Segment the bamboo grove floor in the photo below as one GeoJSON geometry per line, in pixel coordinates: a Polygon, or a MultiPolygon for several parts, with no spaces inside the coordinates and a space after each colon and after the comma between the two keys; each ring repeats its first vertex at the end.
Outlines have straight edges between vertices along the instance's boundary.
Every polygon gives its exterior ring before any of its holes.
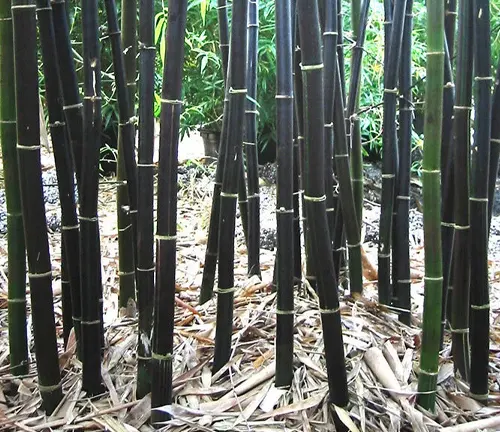
{"type": "MultiPolygon", "coordinates": [[[[175,418],[164,427],[170,431],[334,431],[332,407],[327,403],[327,385],[320,318],[314,291],[305,285],[296,296],[295,373],[292,387],[288,390],[277,390],[273,384],[276,299],[268,287],[272,277],[273,251],[262,250],[263,281],[246,277],[246,256],[240,233],[237,237],[236,273],[238,290],[235,294],[233,356],[227,367],[228,374],[212,376],[209,365],[212,358],[216,307],[214,300],[201,307],[197,305],[198,287],[201,281],[212,186],[210,176],[196,174],[184,177],[179,195],[177,297],[174,364],[175,404],[166,408],[175,418]]],[[[490,400],[487,408],[467,396],[467,385],[454,377],[449,336],[442,351],[439,375],[437,414],[432,416],[419,410],[415,403],[420,341],[419,323],[422,303],[423,249],[421,245],[412,248],[412,267],[414,307],[414,326],[408,327],[399,323],[395,314],[373,302],[377,290],[368,265],[365,270],[365,299],[356,301],[344,295],[341,300],[345,349],[351,402],[346,411],[338,408],[337,413],[351,431],[423,431],[446,430],[462,431],[483,429],[500,430],[500,402],[500,331],[499,256],[492,257],[492,304],[490,400]],[[474,426],[466,423],[483,419],[492,423],[474,426]]],[[[21,379],[10,376],[8,364],[6,275],[0,270],[0,319],[1,325],[0,352],[0,430],[34,431],[69,430],[149,431],[150,398],[135,400],[135,378],[136,312],[134,303],[122,311],[117,308],[117,248],[114,195],[116,184],[105,179],[100,190],[100,213],[105,310],[106,348],[103,363],[103,380],[108,392],[90,400],[81,390],[81,366],[72,348],[60,355],[65,397],[58,410],[49,418],[41,410],[34,363],[30,375],[21,379]]],[[[50,236],[54,273],[59,275],[60,257],[59,233],[50,236]]],[[[57,276],[53,285],[57,325],[61,330],[60,285],[57,276]]],[[[0,242],[0,268],[6,268],[6,241],[4,237],[0,242]]],[[[376,245],[365,243],[367,256],[375,263],[376,245]]],[[[367,209],[365,220],[377,219],[367,209]]],[[[195,164],[195,172],[205,169],[195,164]]]]}

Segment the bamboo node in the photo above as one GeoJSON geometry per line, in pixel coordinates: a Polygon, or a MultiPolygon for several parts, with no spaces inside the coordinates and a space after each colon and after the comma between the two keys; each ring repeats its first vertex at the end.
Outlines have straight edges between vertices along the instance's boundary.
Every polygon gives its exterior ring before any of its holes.
{"type": "Polygon", "coordinates": [[[460,328],[456,329],[451,326],[451,323],[450,325],[450,329],[452,333],[461,334],[469,334],[469,328],[460,328]]]}
{"type": "Polygon", "coordinates": [[[331,208],[327,208],[326,210],[327,214],[329,212],[334,212],[335,210],[336,209],[329,207],[331,208]]]}
{"type": "Polygon", "coordinates": [[[470,306],[472,310],[479,310],[477,311],[484,310],[488,310],[490,309],[490,305],[488,302],[487,304],[479,305],[472,305],[470,306]]]}
{"type": "Polygon", "coordinates": [[[293,95],[276,94],[275,97],[275,99],[293,99],[293,95]]]}
{"type": "Polygon", "coordinates": [[[142,268],[138,267],[135,269],[139,272],[148,272],[155,271],[155,267],[147,268],[142,268]]]}
{"type": "Polygon", "coordinates": [[[39,145],[28,146],[17,144],[16,148],[20,150],[24,150],[35,151],[40,149],[42,147],[39,145]]]}
{"type": "Polygon", "coordinates": [[[88,321],[81,320],[81,324],[84,325],[99,325],[101,322],[101,320],[100,319],[88,321]]]}
{"type": "Polygon", "coordinates": [[[378,253],[378,258],[389,258],[391,257],[391,253],[390,252],[388,253],[378,253]]]}
{"type": "Polygon", "coordinates": [[[137,163],[137,167],[140,168],[140,167],[147,168],[151,168],[155,167],[155,164],[154,163],[148,164],[150,163],[137,163]]]}
{"type": "Polygon", "coordinates": [[[123,228],[119,228],[118,231],[119,232],[123,232],[127,231],[132,228],[132,225],[131,224],[127,225],[127,226],[123,228]]]}
{"type": "Polygon", "coordinates": [[[463,106],[455,105],[454,108],[454,110],[464,110],[471,111],[472,109],[472,107],[470,106],[463,106]]]}
{"type": "Polygon", "coordinates": [[[324,127],[327,128],[333,128],[333,122],[325,124],[324,123],[324,127]]]}
{"type": "Polygon", "coordinates": [[[302,193],[302,191],[295,191],[297,192],[293,192],[293,196],[300,196],[302,193]]]}
{"type": "Polygon", "coordinates": [[[398,94],[398,88],[396,87],[392,89],[384,88],[384,93],[394,94],[398,94]]]}
{"type": "Polygon", "coordinates": [[[405,284],[410,283],[413,281],[410,279],[403,279],[399,280],[398,278],[397,283],[405,284]]]}
{"type": "Polygon", "coordinates": [[[393,174],[382,174],[382,179],[394,179],[395,177],[395,175],[393,174]]]}
{"type": "Polygon", "coordinates": [[[309,196],[304,194],[304,200],[312,202],[321,202],[326,201],[326,195],[321,195],[323,196],[317,197],[309,196]]]}
{"type": "Polygon", "coordinates": [[[323,69],[324,66],[323,63],[318,64],[304,65],[301,63],[300,62],[300,67],[302,71],[306,71],[317,70],[323,69]]]}
{"type": "Polygon", "coordinates": [[[277,309],[276,312],[277,315],[294,315],[294,310],[283,310],[277,309]]]}
{"type": "Polygon", "coordinates": [[[54,121],[56,122],[50,123],[48,124],[49,128],[62,127],[63,127],[67,124],[63,121],[54,121]]]}
{"type": "Polygon", "coordinates": [[[12,21],[12,18],[10,17],[6,17],[8,18],[0,18],[0,21],[12,21]]]}
{"type": "Polygon", "coordinates": [[[175,241],[177,238],[177,236],[175,235],[155,235],[155,238],[160,241],[175,241]]]}
{"type": "Polygon", "coordinates": [[[293,214],[294,210],[293,208],[291,209],[286,209],[283,207],[278,208],[280,209],[276,209],[276,213],[283,214],[293,214]]]}
{"type": "Polygon", "coordinates": [[[245,94],[247,93],[247,89],[245,88],[237,89],[233,89],[235,88],[230,87],[228,91],[230,95],[231,94],[245,94]]]}
{"type": "Polygon", "coordinates": [[[52,277],[52,271],[47,271],[49,272],[39,273],[29,273],[28,271],[28,277],[31,279],[39,279],[47,277],[52,277]]]}
{"type": "Polygon", "coordinates": [[[455,228],[455,224],[454,223],[446,222],[442,221],[441,224],[441,226],[452,228],[455,228]]]}
{"type": "Polygon", "coordinates": [[[323,36],[338,36],[338,32],[330,31],[325,31],[324,33],[323,31],[323,36]]]}
{"type": "Polygon", "coordinates": [[[235,199],[239,196],[238,195],[237,193],[231,193],[221,192],[220,195],[222,197],[231,198],[235,199]]]}
{"type": "Polygon", "coordinates": [[[469,197],[470,202],[471,201],[478,202],[483,202],[488,203],[488,198],[473,197],[469,197]]]}
{"type": "Polygon", "coordinates": [[[447,82],[444,86],[445,89],[455,88],[455,86],[453,82],[447,82]]]}
{"type": "Polygon", "coordinates": [[[477,76],[473,78],[475,79],[473,80],[478,81],[491,81],[493,80],[491,76],[477,76]]]}
{"type": "Polygon", "coordinates": [[[491,143],[500,144],[500,139],[498,138],[491,138],[490,141],[491,143]]]}
{"type": "Polygon", "coordinates": [[[63,110],[68,110],[77,108],[81,108],[83,107],[83,103],[79,102],[81,103],[71,104],[73,105],[67,105],[63,106],[63,110]]]}
{"type": "Polygon", "coordinates": [[[7,301],[9,303],[13,303],[18,304],[25,303],[27,302],[26,298],[8,298],[7,301]]]}
{"type": "Polygon", "coordinates": [[[358,244],[351,244],[347,243],[347,247],[350,248],[356,248],[361,246],[361,242],[356,243],[358,244]]]}
{"type": "Polygon", "coordinates": [[[98,217],[97,216],[93,217],[87,217],[79,215],[78,218],[80,221],[91,222],[96,222],[98,221],[98,217]]]}
{"type": "Polygon", "coordinates": [[[40,392],[46,392],[44,393],[52,392],[62,387],[62,381],[60,381],[57,384],[48,386],[42,385],[39,382],[38,387],[40,392]]]}
{"type": "Polygon", "coordinates": [[[246,110],[245,113],[248,114],[252,114],[259,115],[259,112],[256,110],[246,110]]]}
{"type": "Polygon", "coordinates": [[[69,231],[79,229],[79,225],[63,225],[62,228],[63,231],[69,231]]]}
{"type": "Polygon", "coordinates": [[[340,307],[336,307],[338,308],[329,308],[327,309],[323,308],[319,308],[320,313],[323,314],[334,314],[339,312],[340,311],[340,307]]]}
{"type": "Polygon", "coordinates": [[[214,292],[218,294],[230,294],[235,292],[236,291],[236,287],[224,288],[223,288],[218,287],[214,289],[214,292]]]}
{"type": "Polygon", "coordinates": [[[122,277],[135,275],[135,271],[124,272],[120,271],[118,273],[119,278],[120,277],[122,277]]]}
{"type": "Polygon", "coordinates": [[[160,101],[163,104],[180,105],[184,104],[182,100],[170,99],[165,99],[161,98],[160,101]]]}
{"type": "Polygon", "coordinates": [[[16,120],[0,120],[0,124],[16,124],[16,120]]]}
{"type": "Polygon", "coordinates": [[[243,145],[252,146],[256,146],[256,143],[252,142],[248,142],[244,141],[242,143],[243,145]]]}
{"type": "Polygon", "coordinates": [[[238,203],[241,204],[248,203],[248,200],[238,200],[238,203]]]}
{"type": "Polygon", "coordinates": [[[408,201],[410,200],[410,196],[407,196],[400,195],[396,196],[396,199],[404,200],[408,201]]]}
{"type": "Polygon", "coordinates": [[[444,51],[429,51],[428,53],[427,51],[427,56],[444,56],[444,51]]]}
{"type": "Polygon", "coordinates": [[[259,28],[259,25],[255,23],[251,23],[250,25],[250,22],[247,26],[247,28],[253,28],[251,27],[259,28]]]}
{"type": "Polygon", "coordinates": [[[441,173],[441,170],[439,169],[432,169],[434,170],[428,169],[422,169],[422,173],[431,174],[437,174],[441,173]]]}
{"type": "Polygon", "coordinates": [[[349,154],[337,154],[336,153],[335,158],[348,158],[349,156],[349,154]]]}
{"type": "Polygon", "coordinates": [[[255,199],[260,198],[260,194],[258,193],[253,193],[255,194],[248,195],[248,197],[246,198],[251,199],[255,199]]]}
{"type": "Polygon", "coordinates": [[[483,401],[488,399],[489,395],[488,393],[484,394],[478,394],[470,392],[469,391],[469,395],[474,399],[479,400],[483,400],[483,401]]]}
{"type": "Polygon", "coordinates": [[[442,276],[440,277],[432,277],[424,276],[424,281],[443,281],[443,277],[442,276]]]}
{"type": "Polygon", "coordinates": [[[36,9],[36,5],[13,5],[12,4],[11,9],[36,9]]]}
{"type": "Polygon", "coordinates": [[[297,140],[305,140],[305,137],[303,136],[298,135],[297,138],[297,140]]]}
{"type": "Polygon", "coordinates": [[[162,354],[155,353],[153,352],[151,356],[151,359],[159,361],[172,361],[173,357],[171,353],[168,353],[164,355],[162,354]]]}
{"type": "Polygon", "coordinates": [[[456,230],[466,230],[470,229],[470,225],[461,225],[455,224],[454,227],[456,230]]]}
{"type": "Polygon", "coordinates": [[[437,371],[435,372],[426,371],[424,370],[419,368],[418,373],[421,374],[428,376],[438,376],[438,372],[437,371]]]}
{"type": "Polygon", "coordinates": [[[149,361],[151,360],[151,356],[144,356],[136,355],[136,358],[139,360],[145,361],[149,361]]]}

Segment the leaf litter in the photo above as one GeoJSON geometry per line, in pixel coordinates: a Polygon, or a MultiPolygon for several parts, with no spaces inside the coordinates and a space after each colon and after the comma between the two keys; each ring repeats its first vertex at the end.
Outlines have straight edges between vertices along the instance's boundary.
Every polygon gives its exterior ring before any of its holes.
{"type": "MultiPolygon", "coordinates": [[[[419,327],[423,294],[423,248],[418,245],[412,247],[412,267],[414,307],[414,322],[411,328],[398,322],[395,310],[376,304],[376,268],[370,265],[377,248],[365,241],[365,295],[357,300],[341,293],[340,300],[350,398],[348,407],[331,406],[328,399],[327,375],[323,355],[323,339],[316,295],[306,282],[296,290],[295,309],[294,374],[292,385],[288,390],[274,387],[274,350],[276,297],[271,288],[274,252],[262,249],[262,278],[246,278],[246,255],[241,230],[236,237],[235,273],[238,288],[235,294],[232,359],[219,373],[212,374],[211,369],[215,331],[216,300],[198,306],[198,290],[202,276],[212,185],[212,169],[196,163],[193,172],[202,168],[204,175],[184,179],[179,191],[177,293],[175,318],[174,384],[174,404],[160,408],[171,414],[173,419],[163,425],[164,431],[334,431],[333,415],[338,415],[348,431],[464,431],[500,429],[500,327],[498,289],[498,271],[493,271],[492,288],[492,305],[490,397],[487,407],[469,397],[467,384],[454,376],[450,338],[446,337],[440,360],[436,413],[423,412],[416,404],[419,353],[421,333],[419,327]]],[[[81,387],[81,364],[75,355],[74,334],[65,349],[61,346],[60,362],[65,397],[51,417],[42,411],[34,363],[28,376],[14,378],[9,372],[7,327],[6,274],[0,270],[0,319],[2,323],[0,345],[0,430],[24,431],[69,430],[149,431],[154,429],[148,424],[151,406],[150,394],[141,400],[135,399],[137,319],[135,304],[119,312],[117,297],[117,271],[118,255],[114,198],[114,185],[103,181],[100,192],[100,213],[105,311],[106,347],[103,359],[102,378],[107,392],[97,397],[87,397],[81,387]]],[[[60,271],[60,237],[51,233],[50,240],[55,275],[60,271]]],[[[54,304],[59,337],[62,333],[60,285],[54,282],[54,304]]],[[[364,215],[370,224],[377,220],[376,206],[364,215]]],[[[6,263],[6,239],[0,241],[2,265],[6,263]]]]}

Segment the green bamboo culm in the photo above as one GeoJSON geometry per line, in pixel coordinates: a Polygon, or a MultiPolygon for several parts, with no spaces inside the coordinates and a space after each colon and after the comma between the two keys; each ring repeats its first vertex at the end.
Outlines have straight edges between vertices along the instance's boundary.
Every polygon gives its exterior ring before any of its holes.
{"type": "Polygon", "coordinates": [[[154,221],[153,217],[154,185],[154,85],[156,49],[154,42],[154,0],[141,0],[139,10],[139,33],[140,65],[139,98],[139,141],[137,169],[138,173],[138,188],[141,192],[138,196],[137,235],[137,291],[138,315],[138,356],[137,387],[136,392],[137,398],[142,398],[150,392],[151,384],[149,365],[151,357],[151,335],[153,315],[154,277],[155,268],[154,261],[154,221]]]}
{"type": "Polygon", "coordinates": [[[471,280],[470,313],[471,370],[470,375],[470,394],[476,399],[486,402],[488,398],[489,370],[489,350],[490,322],[488,256],[488,190],[490,155],[491,113],[491,88],[492,84],[491,69],[490,12],[490,2],[486,0],[474,0],[474,32],[475,107],[474,144],[471,151],[471,168],[472,176],[470,201],[471,219],[471,230],[474,234],[471,238],[471,272],[474,276],[471,280]]]}
{"type": "MultiPolygon", "coordinates": [[[[324,123],[323,60],[322,56],[320,26],[317,1],[297,0],[297,8],[299,20],[302,60],[301,64],[304,87],[305,117],[305,174],[306,172],[304,198],[310,230],[311,247],[316,265],[317,284],[325,350],[325,357],[330,395],[330,400],[333,404],[343,407],[347,405],[349,398],[348,394],[340,311],[337,290],[333,285],[336,279],[330,243],[327,226],[324,169],[316,169],[324,165],[324,123]]],[[[341,98],[342,92],[337,88],[336,99],[341,98]]],[[[337,73],[337,84],[340,78],[337,73]]]]}
{"type": "Polygon", "coordinates": [[[472,97],[473,45],[473,19],[472,2],[468,0],[459,0],[457,61],[456,70],[456,93],[454,110],[453,137],[453,152],[454,172],[459,173],[454,180],[454,223],[455,229],[452,262],[453,271],[451,288],[448,293],[448,304],[451,308],[450,319],[450,326],[452,338],[452,353],[455,366],[465,380],[469,380],[470,366],[469,331],[470,287],[471,276],[470,269],[471,252],[470,247],[470,206],[469,199],[470,187],[469,182],[472,97]]]}
{"type": "MultiPolygon", "coordinates": [[[[135,142],[135,126],[132,120],[134,113],[136,89],[136,70],[137,44],[136,40],[137,20],[137,0],[121,0],[121,44],[123,51],[125,80],[124,84],[128,92],[128,113],[123,115],[130,116],[126,121],[132,123],[124,125],[121,118],[118,133],[117,176],[118,185],[116,198],[117,208],[118,243],[119,257],[119,308],[126,308],[129,300],[135,300],[135,279],[136,275],[134,261],[136,249],[136,241],[132,227],[136,223],[131,220],[137,217],[128,210],[134,210],[130,207],[129,192],[129,187],[138,187],[129,183],[127,174],[126,159],[124,145],[130,145],[123,141],[130,141],[130,136],[135,142]],[[122,136],[125,132],[127,137],[122,136]]],[[[111,40],[120,37],[110,35],[111,40]]],[[[117,75],[115,70],[115,81],[117,75]]]]}
{"type": "Polygon", "coordinates": [[[63,304],[63,333],[65,345],[68,341],[70,329],[74,327],[78,350],[79,341],[81,336],[79,322],[73,319],[75,308],[72,302],[81,303],[81,297],[80,292],[81,286],[79,252],[80,247],[79,228],[75,195],[75,178],[62,103],[59,69],[52,9],[49,0],[37,0],[37,12],[42,55],[46,98],[49,117],[49,125],[55,162],[58,187],[61,206],[62,237],[61,248],[61,280],[63,304]]]}
{"type": "Polygon", "coordinates": [[[276,347],[276,369],[275,386],[280,387],[289,387],[292,383],[293,375],[294,289],[294,254],[301,251],[294,251],[293,220],[294,215],[293,206],[293,90],[293,61],[291,0],[285,0],[276,3],[276,43],[277,65],[276,90],[277,148],[277,173],[278,177],[277,200],[277,260],[276,264],[277,300],[276,347]]]}
{"type": "Polygon", "coordinates": [[[98,196],[99,176],[98,171],[101,128],[101,75],[100,52],[98,20],[98,0],[82,0],[81,5],[82,12],[83,44],[84,97],[83,108],[83,159],[81,179],[80,198],[81,273],[82,281],[82,321],[81,325],[82,339],[82,388],[90,394],[95,395],[101,393],[101,349],[103,341],[101,259],[98,214],[98,196]]]}
{"type": "Polygon", "coordinates": [[[41,176],[40,149],[40,129],[36,25],[36,6],[34,1],[22,0],[12,0],[12,12],[14,43],[15,93],[17,125],[17,154],[19,166],[19,178],[26,245],[27,250],[34,337],[39,389],[42,397],[45,411],[49,414],[56,408],[62,398],[61,378],[59,369],[55,322],[54,318],[51,265],[41,176]]]}
{"type": "Polygon", "coordinates": [[[442,286],[441,224],[440,226],[441,212],[440,159],[441,149],[442,116],[443,100],[444,48],[444,2],[440,0],[427,0],[427,58],[423,160],[422,169],[425,261],[423,329],[418,388],[418,405],[429,411],[434,412],[435,406],[440,343],[442,286]]]}
{"type": "Polygon", "coordinates": [[[2,154],[7,212],[8,268],[8,320],[10,363],[10,370],[13,375],[23,375],[28,373],[29,369],[26,317],[26,256],[20,193],[18,164],[16,148],[17,137],[16,130],[15,81],[14,70],[13,45],[13,34],[11,12],[11,5],[9,1],[2,1],[0,5],[0,139],[2,154]]]}
{"type": "Polygon", "coordinates": [[[158,193],[158,213],[156,239],[156,282],[154,296],[154,315],[151,369],[151,388],[152,424],[170,419],[168,415],[153,408],[172,403],[172,392],[174,337],[174,322],[176,279],[177,194],[177,172],[180,117],[182,106],[182,78],[184,59],[184,43],[187,13],[187,0],[168,0],[168,20],[166,36],[166,48],[161,103],[158,193]]]}

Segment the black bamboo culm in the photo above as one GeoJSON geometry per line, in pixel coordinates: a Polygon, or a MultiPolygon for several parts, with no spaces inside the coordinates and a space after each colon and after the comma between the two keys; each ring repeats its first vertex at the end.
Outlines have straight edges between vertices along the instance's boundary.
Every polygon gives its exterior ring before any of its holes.
{"type": "Polygon", "coordinates": [[[442,319],[441,344],[444,336],[444,329],[446,324],[448,305],[448,291],[452,283],[451,272],[453,244],[455,232],[454,217],[454,186],[453,182],[454,172],[452,140],[453,120],[453,109],[455,101],[455,90],[452,73],[451,59],[450,59],[447,41],[445,39],[445,67],[443,97],[443,119],[441,153],[441,165],[442,177],[441,181],[442,199],[442,210],[441,232],[442,238],[443,282],[442,319]]]}
{"type": "Polygon", "coordinates": [[[473,19],[472,2],[468,0],[460,0],[459,5],[457,47],[456,82],[456,94],[454,110],[453,137],[453,153],[454,172],[459,173],[454,180],[454,214],[455,232],[453,249],[452,266],[453,272],[452,276],[453,288],[448,301],[451,307],[450,325],[452,334],[452,352],[455,366],[465,380],[469,380],[470,359],[469,344],[470,254],[469,174],[470,148],[470,127],[472,88],[473,40],[473,19]]]}
{"type": "Polygon", "coordinates": [[[495,194],[500,155],[500,59],[497,65],[497,67],[494,84],[494,89],[492,101],[491,137],[490,142],[490,156],[489,175],[488,198],[488,219],[489,227],[490,229],[493,210],[493,206],[495,194]]]}
{"type": "MultiPolygon", "coordinates": [[[[135,124],[124,126],[121,119],[118,131],[117,176],[118,183],[116,196],[117,212],[119,270],[118,271],[119,283],[119,308],[126,308],[129,300],[134,300],[136,288],[135,284],[136,274],[135,268],[136,250],[136,231],[135,233],[137,214],[129,214],[130,204],[128,186],[133,186],[128,182],[127,169],[127,154],[128,150],[123,148],[124,145],[129,145],[131,136],[135,145],[135,124]]],[[[121,5],[121,43],[123,55],[123,62],[126,85],[128,92],[129,113],[122,113],[126,115],[130,114],[129,120],[135,115],[135,109],[137,46],[136,36],[137,26],[137,0],[122,0],[121,5]]],[[[116,46],[115,51],[118,51],[118,42],[119,34],[109,34],[112,46],[116,46]]],[[[115,82],[123,86],[122,77],[118,77],[115,70],[115,82]]],[[[123,99],[123,89],[117,89],[118,99],[123,99]]],[[[118,59],[113,61],[122,62],[118,59]]]]}
{"type": "Polygon", "coordinates": [[[117,15],[115,0],[105,0],[105,4],[108,27],[108,32],[112,47],[114,74],[116,86],[119,112],[119,121],[118,146],[120,155],[118,162],[118,171],[120,171],[120,164],[123,164],[126,179],[125,190],[120,193],[127,193],[127,199],[123,202],[123,196],[117,193],[119,241],[120,260],[124,259],[125,266],[119,268],[120,289],[125,289],[124,293],[120,292],[119,307],[126,307],[129,299],[135,299],[135,273],[137,226],[137,169],[135,157],[135,131],[132,102],[130,98],[130,90],[127,85],[127,78],[125,70],[125,61],[117,15]],[[119,235],[124,235],[121,240],[119,235]]]}
{"type": "MultiPolygon", "coordinates": [[[[78,189],[81,185],[81,179],[83,143],[83,106],[79,91],[79,86],[75,68],[68,21],[67,10],[68,7],[65,0],[51,0],[53,15],[54,29],[56,42],[57,56],[59,65],[61,85],[66,123],[70,141],[73,160],[73,166],[77,177],[78,189]]],[[[74,320],[79,320],[82,313],[74,308],[74,320]]],[[[80,308],[79,304],[76,308],[80,308]]]]}
{"type": "Polygon", "coordinates": [[[219,29],[220,51],[221,56],[224,82],[224,94],[223,117],[215,177],[210,216],[208,235],[203,274],[199,301],[201,305],[212,298],[218,256],[217,256],[219,236],[220,198],[228,139],[228,93],[228,70],[229,48],[229,38],[227,8],[226,0],[218,0],[218,11],[219,29]]]}
{"type": "Polygon", "coordinates": [[[243,138],[243,122],[245,113],[246,87],[246,58],[247,32],[246,28],[248,11],[248,0],[237,0],[233,2],[230,51],[229,57],[230,63],[228,70],[228,91],[229,101],[228,142],[224,168],[220,202],[218,260],[217,314],[213,371],[217,371],[230,359],[233,313],[234,279],[234,243],[236,204],[238,185],[238,171],[240,167],[235,159],[235,155],[239,153],[243,138]]]}
{"type": "Polygon", "coordinates": [[[260,203],[259,190],[258,167],[257,126],[258,114],[256,101],[257,99],[257,63],[258,31],[259,27],[258,18],[258,0],[249,0],[248,11],[248,41],[247,64],[247,82],[248,96],[246,102],[245,120],[244,141],[244,146],[247,165],[248,197],[248,235],[247,239],[248,257],[248,275],[260,275],[260,203]]]}
{"type": "Polygon", "coordinates": [[[411,161],[411,146],[413,113],[412,94],[412,66],[411,62],[413,17],[412,13],[413,5],[413,0],[407,0],[401,56],[401,66],[399,78],[400,99],[399,104],[400,116],[399,121],[400,125],[399,132],[399,172],[395,207],[396,211],[395,223],[397,236],[394,240],[394,252],[398,259],[398,264],[395,273],[396,278],[393,282],[395,286],[396,307],[398,308],[399,320],[410,326],[411,314],[411,283],[410,270],[409,225],[410,183],[411,161]]]}
{"type": "MultiPolygon", "coordinates": [[[[340,73],[341,71],[342,95],[346,98],[346,93],[345,64],[344,46],[343,25],[343,15],[342,0],[337,0],[337,29],[338,33],[337,42],[337,54],[340,73]]],[[[345,106],[346,99],[343,100],[345,106]]]]}
{"type": "Polygon", "coordinates": [[[151,383],[149,369],[149,362],[151,358],[151,336],[153,313],[154,279],[154,230],[153,213],[154,191],[154,83],[156,48],[154,44],[154,0],[141,0],[139,10],[139,39],[140,61],[139,102],[139,138],[137,171],[138,169],[138,188],[141,192],[138,196],[137,235],[137,291],[138,313],[138,348],[137,397],[141,398],[150,392],[151,383]]]}
{"type": "Polygon", "coordinates": [[[13,50],[13,36],[11,6],[10,1],[0,3],[0,140],[2,152],[7,213],[8,269],[8,319],[10,371],[14,376],[28,374],[29,368],[26,317],[26,254],[24,237],[16,144],[17,140],[16,124],[15,85],[13,50]]]}
{"type": "Polygon", "coordinates": [[[470,376],[470,394],[476,399],[486,402],[488,398],[489,372],[489,350],[490,322],[488,256],[488,187],[490,148],[491,116],[491,87],[492,83],[491,68],[490,15],[490,2],[486,0],[474,0],[474,33],[475,106],[474,143],[471,153],[471,193],[470,198],[471,230],[474,234],[471,238],[471,274],[475,276],[471,279],[470,316],[471,367],[470,376]]]}
{"type": "Polygon", "coordinates": [[[392,295],[391,291],[391,261],[392,229],[396,179],[398,168],[398,149],[396,125],[396,114],[398,91],[397,85],[402,39],[406,8],[406,0],[396,0],[393,13],[389,51],[384,69],[384,103],[383,126],[382,171],[382,184],[381,207],[378,253],[378,284],[379,302],[383,304],[390,304],[392,295]]]}
{"type": "Polygon", "coordinates": [[[62,399],[61,378],[59,368],[53,302],[51,265],[42,186],[40,155],[40,128],[37,51],[36,6],[34,1],[12,0],[12,16],[14,44],[15,91],[17,123],[17,154],[19,166],[19,180],[28,262],[32,317],[39,387],[45,410],[50,415],[62,399]]]}
{"type": "Polygon", "coordinates": [[[351,19],[353,31],[353,37],[355,44],[352,52],[351,63],[351,75],[349,85],[349,91],[346,117],[349,121],[350,148],[353,189],[356,208],[356,213],[359,224],[359,229],[361,230],[363,218],[363,202],[364,198],[363,183],[363,156],[362,149],[360,120],[356,114],[359,106],[361,79],[361,64],[363,53],[363,49],[369,10],[370,0],[351,0],[351,19]]]}
{"type": "MultiPolygon", "coordinates": [[[[64,319],[65,333],[65,342],[67,342],[67,330],[70,326],[74,313],[80,314],[81,293],[80,267],[79,254],[80,246],[78,218],[76,208],[74,176],[70,147],[67,138],[67,133],[64,114],[61,103],[60,71],[58,66],[55,36],[50,0],[37,0],[37,10],[44,74],[47,106],[49,117],[49,124],[55,161],[58,187],[61,206],[62,232],[62,261],[61,266],[65,274],[62,274],[62,285],[64,301],[63,314],[70,317],[68,324],[64,319]],[[69,290],[69,294],[65,291],[69,290]]],[[[74,323],[76,340],[80,342],[80,321],[75,318],[74,323]]]]}
{"type": "MultiPolygon", "coordinates": [[[[297,7],[299,19],[302,56],[302,69],[305,93],[305,132],[306,152],[305,159],[308,176],[305,180],[305,190],[304,197],[310,229],[310,237],[316,262],[317,283],[323,332],[330,397],[330,401],[338,406],[346,406],[348,402],[348,395],[340,312],[337,290],[332,288],[335,278],[329,237],[325,235],[328,229],[327,225],[324,170],[316,168],[323,166],[324,148],[324,132],[323,71],[320,27],[317,2],[306,0],[297,0],[297,7]]],[[[336,99],[342,96],[338,91],[336,99]]],[[[336,81],[341,80],[337,74],[336,81]]]]}
{"type": "Polygon", "coordinates": [[[98,215],[98,192],[99,176],[98,169],[99,161],[101,126],[101,74],[98,17],[98,0],[82,0],[81,5],[82,12],[83,46],[84,95],[83,110],[83,158],[80,194],[80,232],[82,300],[82,323],[81,327],[82,339],[82,388],[90,394],[98,394],[101,390],[101,348],[103,335],[102,316],[102,292],[100,246],[98,215]]]}
{"type": "MultiPolygon", "coordinates": [[[[187,12],[187,0],[169,0],[168,5],[168,22],[166,36],[166,47],[161,104],[158,192],[158,213],[156,237],[156,281],[154,299],[153,347],[151,363],[151,406],[154,408],[172,403],[172,384],[174,337],[175,284],[176,266],[177,202],[177,172],[180,117],[182,106],[181,96],[182,88],[182,75],[184,59],[184,42],[187,12]]],[[[152,409],[152,423],[169,419],[168,414],[152,409]]]]}
{"type": "Polygon", "coordinates": [[[277,298],[276,351],[276,369],[275,386],[280,387],[289,387],[292,383],[293,375],[294,291],[294,277],[293,220],[294,214],[293,205],[293,64],[292,27],[291,0],[287,0],[276,3],[276,43],[277,65],[276,90],[277,149],[277,231],[277,298]]]}
{"type": "Polygon", "coordinates": [[[337,57],[337,3],[334,1],[327,1],[324,5],[323,47],[324,71],[324,88],[325,142],[324,146],[325,154],[324,162],[325,172],[325,189],[327,213],[327,217],[330,241],[333,246],[335,223],[334,183],[333,168],[333,102],[335,86],[336,63],[337,57]]]}
{"type": "Polygon", "coordinates": [[[456,29],[457,7],[457,0],[446,0],[445,7],[445,31],[446,41],[448,48],[450,59],[453,59],[455,50],[455,37],[456,29]]]}

